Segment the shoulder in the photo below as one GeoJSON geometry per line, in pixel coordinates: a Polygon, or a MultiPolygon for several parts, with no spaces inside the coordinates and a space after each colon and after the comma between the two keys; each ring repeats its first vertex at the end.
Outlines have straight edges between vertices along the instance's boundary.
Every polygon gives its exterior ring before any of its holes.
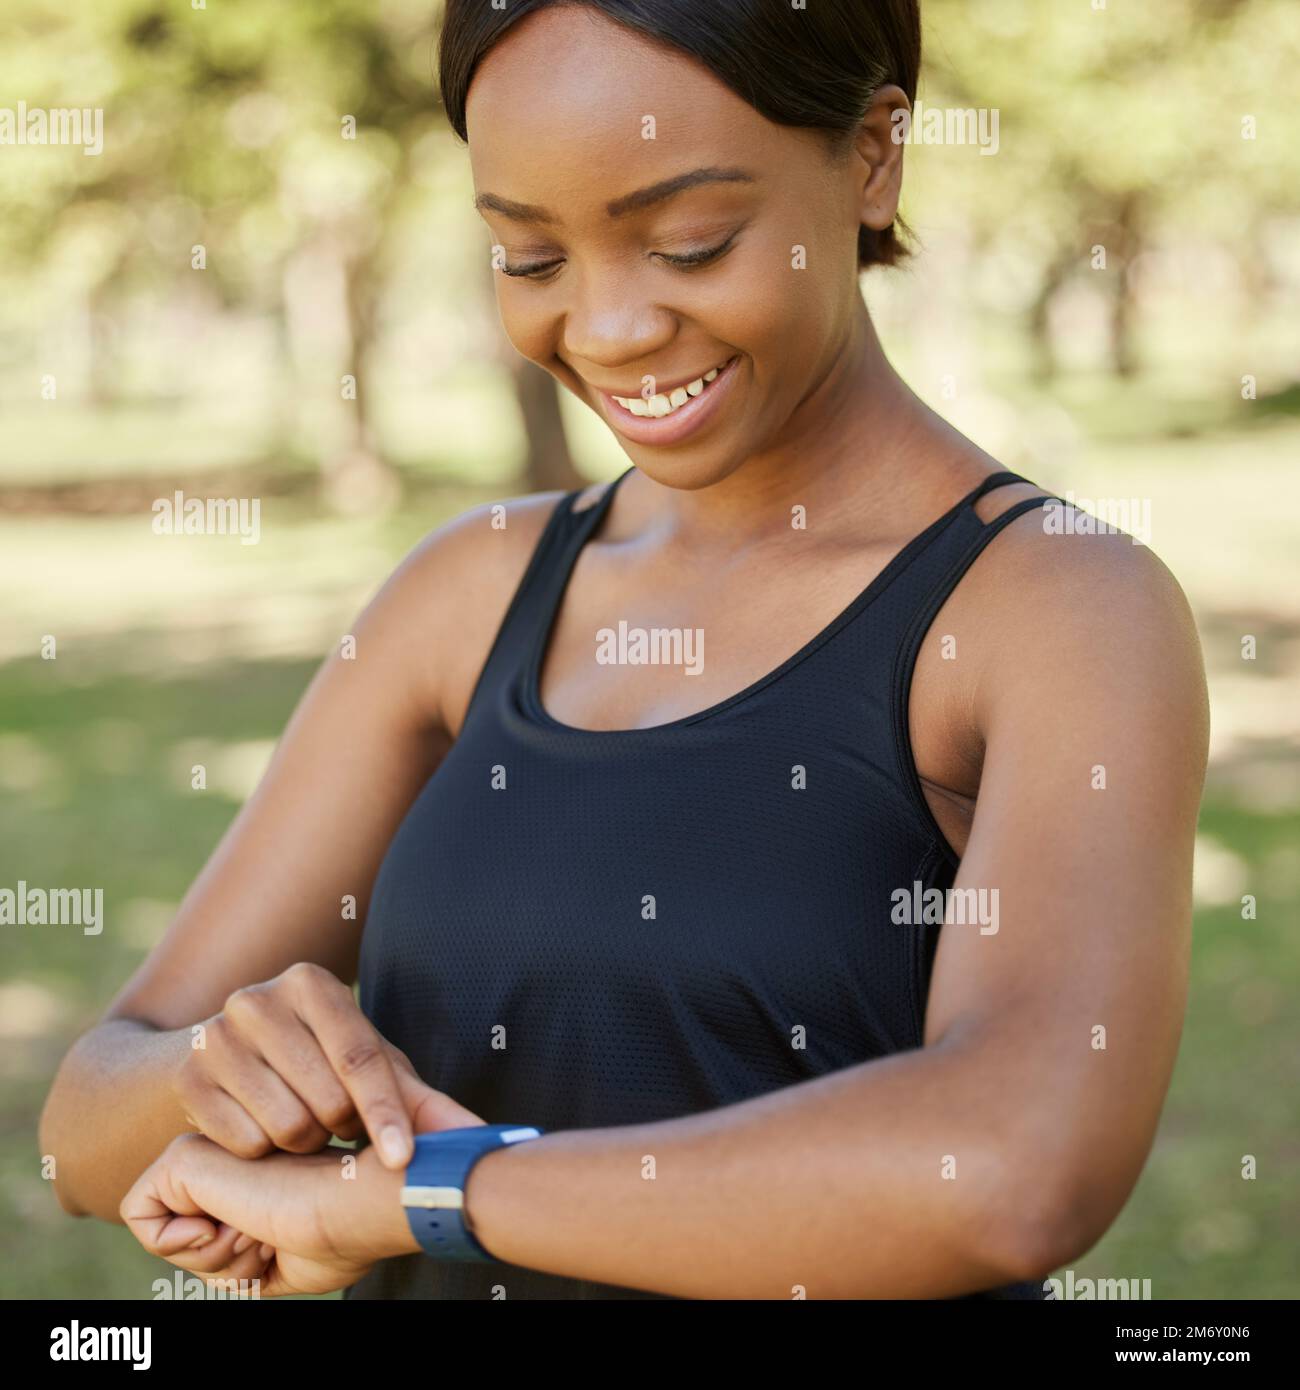
{"type": "Polygon", "coordinates": [[[496,634],[547,525],[566,494],[550,491],[485,502],[466,510],[429,532],[406,554],[365,610],[359,626],[389,654],[389,670],[410,691],[427,720],[455,736],[470,694],[496,634]]]}
{"type": "Polygon", "coordinates": [[[417,575],[424,579],[457,577],[488,589],[514,579],[517,584],[546,526],[565,495],[557,490],[488,501],[464,511],[427,534],[406,556],[393,578],[417,575]]]}
{"type": "MultiPolygon", "coordinates": [[[[1152,550],[1129,533],[1097,524],[1093,516],[1050,498],[1007,523],[974,564],[953,598],[978,635],[973,693],[981,724],[986,727],[1000,715],[1055,728],[1070,718],[1083,725],[1125,717],[1133,728],[1149,728],[1162,721],[1194,744],[1203,743],[1207,724],[1204,670],[1195,621],[1181,586],[1152,550]]],[[[983,519],[991,520],[1026,497],[1047,497],[1040,489],[1015,486],[989,493],[978,505],[983,519]]]]}
{"type": "MultiPolygon", "coordinates": [[[[395,572],[394,578],[415,573],[424,578],[457,576],[483,586],[485,591],[504,585],[516,587],[546,527],[567,494],[558,489],[485,502],[463,512],[429,533],[415,546],[395,572]]],[[[576,514],[596,502],[609,484],[600,482],[580,490],[571,507],[576,514]]]]}
{"type": "MultiPolygon", "coordinates": [[[[454,517],[425,536],[399,564],[367,611],[367,617],[400,640],[401,653],[422,706],[453,736],[458,732],[468,702],[497,633],[546,528],[566,494],[555,490],[485,502],[454,517]]],[[[573,501],[573,510],[580,511],[598,501],[607,483],[585,487],[573,501]]]]}

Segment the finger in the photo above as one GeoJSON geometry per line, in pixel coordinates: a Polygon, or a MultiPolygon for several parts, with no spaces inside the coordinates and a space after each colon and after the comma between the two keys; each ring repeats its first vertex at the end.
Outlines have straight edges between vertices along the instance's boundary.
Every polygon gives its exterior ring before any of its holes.
{"type": "Polygon", "coordinates": [[[433,1128],[449,1128],[480,1125],[484,1123],[481,1117],[461,1105],[448,1095],[430,1086],[421,1078],[407,1055],[393,1044],[385,1040],[404,1101],[413,1120],[418,1112],[432,1123],[425,1125],[416,1125],[417,1132],[433,1128]]]}
{"type": "Polygon", "coordinates": [[[352,1098],[336,1074],[317,1037],[297,1015],[289,1026],[274,1029],[257,1041],[264,1060],[290,1087],[310,1113],[324,1136],[315,1149],[323,1147],[331,1133],[345,1139],[356,1137],[362,1127],[352,1098]]]}
{"type": "MultiPolygon", "coordinates": [[[[200,1267],[192,1256],[184,1255],[172,1259],[172,1263],[185,1271],[199,1275],[208,1281],[235,1281],[253,1284],[264,1276],[270,1261],[269,1257],[263,1257],[258,1247],[254,1246],[238,1255],[232,1255],[226,1263],[216,1268],[200,1267]]],[[[264,1291],[258,1287],[258,1294],[264,1291]]]]}
{"type": "Polygon", "coordinates": [[[119,1207],[119,1213],[132,1234],[146,1250],[166,1258],[183,1249],[199,1248],[217,1238],[217,1225],[183,1195],[172,1191],[156,1164],[145,1171],[128,1192],[119,1207]]]}
{"type": "Polygon", "coordinates": [[[333,1133],[340,1139],[349,1141],[359,1139],[365,1132],[365,1125],[353,1109],[352,1116],[348,1121],[339,1124],[333,1129],[333,1133]]]}
{"type": "Polygon", "coordinates": [[[396,1074],[399,1086],[415,1133],[426,1133],[439,1130],[476,1126],[483,1123],[482,1119],[443,1092],[436,1090],[414,1076],[399,1068],[396,1074]]]}
{"type": "Polygon", "coordinates": [[[273,1141],[247,1111],[242,1104],[211,1079],[200,1085],[188,1085],[182,1088],[181,1097],[188,1120],[198,1131],[227,1151],[241,1158],[251,1159],[264,1156],[276,1147],[273,1141]]]}
{"type": "Polygon", "coordinates": [[[217,1235],[197,1247],[192,1243],[176,1252],[184,1257],[187,1269],[193,1269],[197,1273],[209,1273],[213,1270],[224,1269],[235,1257],[235,1245],[242,1233],[237,1227],[217,1222],[217,1235]]]}
{"type": "Polygon", "coordinates": [[[144,1233],[139,1229],[132,1227],[142,1245],[153,1253],[169,1260],[180,1254],[195,1254],[215,1244],[218,1238],[218,1225],[207,1217],[195,1216],[173,1216],[159,1221],[144,1233]]]}
{"type": "Polygon", "coordinates": [[[247,1046],[226,1051],[212,1059],[211,1080],[240,1106],[274,1148],[296,1153],[314,1153],[328,1144],[330,1132],[321,1125],[297,1093],[260,1052],[247,1046]]]}
{"type": "Polygon", "coordinates": [[[209,1276],[225,1279],[235,1280],[252,1286],[258,1296],[265,1292],[261,1284],[265,1279],[274,1251],[268,1256],[264,1257],[256,1245],[237,1256],[232,1257],[230,1265],[217,1276],[209,1276]]]}
{"type": "Polygon", "coordinates": [[[200,1270],[223,1269],[232,1256],[239,1231],[207,1216],[174,1216],[154,1236],[153,1253],[175,1263],[184,1258],[186,1269],[200,1270]]]}
{"type": "Polygon", "coordinates": [[[387,1044],[360,1011],[350,990],[339,982],[337,990],[328,987],[302,994],[302,1017],[318,1040],[336,1076],[347,1091],[385,1167],[399,1170],[409,1162],[413,1152],[411,1122],[387,1044]]]}

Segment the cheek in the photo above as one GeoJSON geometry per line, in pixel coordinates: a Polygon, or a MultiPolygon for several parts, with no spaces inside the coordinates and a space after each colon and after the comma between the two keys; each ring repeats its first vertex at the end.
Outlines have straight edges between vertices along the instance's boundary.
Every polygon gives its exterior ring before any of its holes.
{"type": "Polygon", "coordinates": [[[827,282],[809,269],[795,269],[789,247],[781,245],[745,265],[709,305],[699,305],[699,320],[713,336],[750,356],[755,376],[780,398],[785,385],[797,392],[799,374],[815,369],[840,309],[832,301],[827,282]]]}
{"type": "Polygon", "coordinates": [[[500,322],[507,338],[516,351],[525,358],[541,365],[552,357],[555,340],[555,314],[542,309],[536,295],[530,300],[526,286],[511,285],[508,278],[496,273],[496,298],[500,322]]]}
{"type": "Polygon", "coordinates": [[[800,358],[825,339],[835,320],[842,317],[844,293],[843,253],[820,218],[782,214],[773,216],[771,225],[752,237],[717,284],[723,298],[714,305],[714,317],[720,337],[727,321],[736,324],[731,340],[747,350],[750,342],[757,357],[761,346],[779,358],[800,358]]]}

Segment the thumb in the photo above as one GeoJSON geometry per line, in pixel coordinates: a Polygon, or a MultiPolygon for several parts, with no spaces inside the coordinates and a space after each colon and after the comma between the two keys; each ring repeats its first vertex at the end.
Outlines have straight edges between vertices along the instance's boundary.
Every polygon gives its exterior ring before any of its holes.
{"type": "Polygon", "coordinates": [[[431,1087],[414,1075],[399,1067],[395,1071],[400,1092],[411,1120],[413,1132],[417,1134],[441,1130],[482,1125],[485,1121],[446,1094],[431,1087]]]}

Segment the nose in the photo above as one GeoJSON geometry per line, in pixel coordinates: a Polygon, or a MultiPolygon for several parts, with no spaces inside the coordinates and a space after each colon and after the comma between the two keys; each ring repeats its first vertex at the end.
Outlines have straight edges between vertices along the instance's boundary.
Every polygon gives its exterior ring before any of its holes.
{"type": "Polygon", "coordinates": [[[607,374],[630,364],[641,364],[655,360],[656,354],[671,342],[678,330],[677,317],[670,309],[651,300],[637,276],[628,276],[625,267],[622,272],[586,270],[581,277],[573,277],[573,298],[566,308],[562,339],[567,361],[590,364],[607,374]]]}

